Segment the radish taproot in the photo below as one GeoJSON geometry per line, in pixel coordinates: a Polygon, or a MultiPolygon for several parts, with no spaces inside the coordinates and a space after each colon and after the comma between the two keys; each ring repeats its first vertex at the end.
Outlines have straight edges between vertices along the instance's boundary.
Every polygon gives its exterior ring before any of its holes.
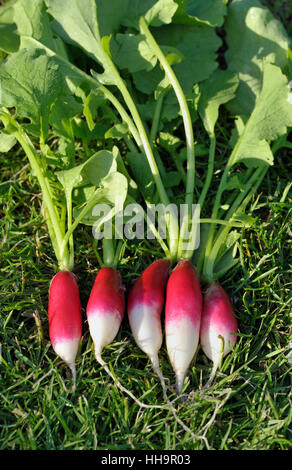
{"type": "Polygon", "coordinates": [[[80,298],[78,285],[76,276],[71,271],[64,270],[57,273],[53,278],[50,284],[49,293],[48,318],[49,320],[49,335],[54,350],[58,356],[62,358],[65,363],[69,366],[72,372],[74,387],[76,382],[76,374],[75,361],[79,346],[82,334],[82,323],[80,298]]]}
{"type": "Polygon", "coordinates": [[[96,276],[89,298],[86,311],[89,327],[90,334],[93,340],[95,349],[95,355],[98,362],[103,364],[101,358],[101,354],[104,347],[112,342],[118,333],[124,315],[125,305],[125,289],[123,285],[121,275],[118,270],[112,267],[104,267],[99,270],[96,276]]]}
{"type": "Polygon", "coordinates": [[[171,364],[175,372],[176,378],[176,388],[178,394],[181,391],[188,368],[196,352],[199,341],[199,336],[202,307],[202,296],[199,279],[196,272],[195,268],[189,260],[180,260],[170,275],[167,285],[166,294],[165,317],[165,325],[166,345],[171,364]]]}
{"type": "Polygon", "coordinates": [[[232,304],[228,295],[218,282],[212,282],[207,289],[204,296],[204,302],[203,309],[200,332],[200,341],[201,347],[205,354],[213,363],[213,368],[209,379],[204,388],[208,388],[211,384],[215,376],[218,367],[223,359],[232,349],[236,343],[237,339],[236,335],[238,328],[237,318],[234,315],[232,304]]]}
{"type": "Polygon", "coordinates": [[[135,282],[130,290],[128,297],[128,315],[130,327],[135,340],[140,349],[148,356],[151,361],[155,373],[159,376],[164,392],[165,392],[164,380],[159,365],[158,353],[162,344],[162,338],[161,315],[164,306],[165,298],[165,288],[171,265],[170,261],[166,259],[162,259],[154,262],[148,267],[144,271],[141,275],[135,282]]]}

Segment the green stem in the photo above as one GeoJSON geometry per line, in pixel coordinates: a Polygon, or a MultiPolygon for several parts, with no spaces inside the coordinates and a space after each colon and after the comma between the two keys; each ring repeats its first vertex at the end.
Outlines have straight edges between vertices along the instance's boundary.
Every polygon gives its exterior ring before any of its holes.
{"type": "Polygon", "coordinates": [[[140,136],[141,142],[148,160],[149,165],[158,191],[161,202],[166,205],[169,204],[169,200],[161,179],[160,174],[152,150],[150,143],[141,119],[134,102],[124,82],[114,64],[108,55],[104,50],[103,64],[106,69],[110,72],[114,79],[116,85],[120,91],[128,107],[140,136]]]}
{"type": "MultiPolygon", "coordinates": [[[[250,201],[253,195],[257,190],[262,181],[263,178],[266,173],[267,168],[258,168],[255,172],[251,182],[249,184],[244,193],[239,195],[237,203],[237,208],[235,203],[234,206],[232,216],[236,216],[236,213],[240,213],[243,212],[246,206],[250,201]]],[[[214,266],[217,259],[218,252],[225,241],[228,234],[230,230],[232,225],[231,226],[227,226],[220,231],[212,247],[212,249],[207,259],[204,268],[204,278],[208,280],[208,281],[212,281],[214,277],[214,266]]]]}
{"type": "MultiPolygon", "coordinates": [[[[227,221],[231,219],[238,208],[244,199],[248,194],[250,190],[257,182],[262,180],[262,176],[261,176],[263,169],[264,168],[257,168],[255,172],[254,173],[245,184],[245,188],[244,191],[240,192],[234,200],[231,206],[226,214],[225,218],[227,221]]],[[[222,227],[218,233],[217,237],[220,236],[220,232],[222,231],[222,227]]],[[[247,174],[250,174],[249,170],[247,174]]],[[[252,193],[253,194],[254,190],[252,193]]]]}
{"type": "MultiPolygon", "coordinates": [[[[70,189],[66,192],[66,196],[67,216],[67,231],[71,229],[72,223],[72,188],[68,188],[70,189]]],[[[74,243],[73,232],[69,238],[69,261],[71,266],[74,266],[74,243]]]]}
{"type": "Polygon", "coordinates": [[[110,267],[114,267],[115,253],[113,240],[111,239],[109,239],[103,238],[102,242],[103,252],[103,259],[104,265],[110,267]]]}
{"type": "Polygon", "coordinates": [[[100,189],[97,189],[87,202],[67,231],[63,239],[61,247],[61,252],[62,252],[67,249],[66,248],[70,238],[80,222],[81,222],[82,218],[93,208],[96,203],[97,194],[99,190],[100,189]]]}
{"type": "Polygon", "coordinates": [[[167,60],[150,31],[143,17],[141,17],[139,23],[141,31],[145,36],[149,45],[155,53],[171,84],[177,97],[182,115],[186,137],[187,159],[187,171],[186,194],[185,203],[191,206],[193,201],[193,197],[195,182],[195,163],[194,140],[192,122],[189,110],[185,96],[180,84],[177,78],[167,60]]]}
{"type": "Polygon", "coordinates": [[[185,96],[180,84],[177,78],[167,60],[150,31],[143,17],[141,17],[139,22],[140,30],[145,36],[149,45],[156,55],[170,82],[177,97],[182,115],[185,131],[186,138],[187,158],[186,192],[185,198],[185,202],[188,206],[188,216],[183,219],[178,246],[177,258],[179,258],[183,255],[181,247],[187,231],[191,217],[191,213],[195,186],[195,163],[194,140],[192,122],[189,110],[185,96]]]}
{"type": "MultiPolygon", "coordinates": [[[[222,176],[219,185],[216,195],[214,203],[211,218],[217,218],[219,210],[221,204],[221,200],[224,189],[226,185],[228,174],[233,164],[234,157],[241,142],[241,138],[239,138],[236,144],[233,149],[226,165],[222,176]]],[[[206,242],[205,251],[205,259],[207,260],[210,255],[212,249],[213,241],[216,225],[212,225],[208,234],[206,242]]]]}
{"type": "Polygon", "coordinates": [[[127,134],[124,138],[124,140],[126,144],[127,145],[129,150],[134,153],[137,153],[139,151],[133,142],[130,136],[128,135],[127,134]]]}
{"type": "Polygon", "coordinates": [[[8,110],[2,108],[0,112],[0,117],[4,125],[11,124],[13,127],[15,137],[23,149],[29,161],[34,174],[37,178],[41,189],[44,205],[46,209],[48,220],[49,232],[52,237],[52,243],[59,265],[59,269],[69,269],[69,262],[67,249],[62,252],[61,248],[63,241],[63,234],[61,228],[61,222],[60,217],[53,202],[51,194],[52,194],[48,181],[44,176],[42,167],[39,162],[39,158],[35,149],[29,137],[28,136],[18,123],[10,114],[8,110]]]}
{"type": "Polygon", "coordinates": [[[214,134],[210,137],[209,157],[208,162],[208,167],[207,174],[203,188],[198,202],[202,211],[206,196],[209,189],[211,183],[214,170],[215,148],[216,150],[216,138],[214,134]]]}
{"type": "Polygon", "coordinates": [[[103,261],[97,250],[97,248],[98,240],[94,239],[92,243],[92,247],[97,259],[99,266],[102,267],[103,265],[103,261]]]}
{"type": "MultiPolygon", "coordinates": [[[[148,224],[150,228],[156,239],[160,245],[165,254],[166,258],[171,259],[173,262],[176,259],[172,258],[171,253],[169,249],[163,240],[160,236],[159,232],[153,224],[151,220],[149,219],[147,219],[147,214],[145,214],[145,218],[146,224],[148,224]]],[[[150,205],[146,202],[147,206],[151,209],[150,205]]]]}
{"type": "MultiPolygon", "coordinates": [[[[167,193],[164,187],[156,161],[146,132],[142,121],[135,104],[124,82],[109,55],[104,51],[102,62],[105,69],[108,70],[111,75],[114,79],[115,83],[122,95],[128,107],[140,137],[142,145],[150,167],[151,171],[158,193],[161,202],[164,206],[168,206],[170,203],[167,193]]],[[[169,234],[169,248],[171,253],[172,259],[175,259],[177,248],[177,219],[176,215],[173,211],[170,215],[168,228],[169,234]]]]}
{"type": "Polygon", "coordinates": [[[155,140],[157,133],[159,125],[160,118],[165,92],[162,92],[158,98],[156,102],[152,124],[150,134],[150,141],[152,144],[155,140]]]}
{"type": "Polygon", "coordinates": [[[116,247],[113,263],[112,267],[117,268],[122,249],[125,244],[126,243],[122,240],[119,240],[118,244],[117,245],[117,249],[116,247]]]}
{"type": "MultiPolygon", "coordinates": [[[[211,218],[217,218],[219,209],[220,207],[222,194],[227,181],[228,173],[230,169],[229,162],[228,162],[225,167],[219,186],[218,190],[216,194],[215,200],[211,216],[211,218]]],[[[209,232],[205,251],[206,257],[208,257],[212,249],[213,239],[215,231],[215,225],[212,225],[209,232]]]]}
{"type": "Polygon", "coordinates": [[[174,153],[175,152],[170,152],[170,154],[176,167],[180,174],[184,185],[186,185],[186,174],[185,170],[181,161],[174,153]]]}
{"type": "Polygon", "coordinates": [[[217,224],[230,227],[230,228],[233,227],[242,228],[246,226],[245,224],[239,221],[233,220],[225,220],[209,218],[200,218],[200,223],[217,224]]]}

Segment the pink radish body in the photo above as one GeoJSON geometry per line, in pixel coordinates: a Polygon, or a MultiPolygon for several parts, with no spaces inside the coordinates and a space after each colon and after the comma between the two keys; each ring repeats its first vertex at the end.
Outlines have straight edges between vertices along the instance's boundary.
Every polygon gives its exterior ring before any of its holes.
{"type": "Polygon", "coordinates": [[[177,265],[170,275],[167,286],[165,312],[165,324],[166,342],[169,358],[176,375],[176,384],[177,392],[181,391],[188,368],[194,356],[198,346],[201,316],[202,310],[202,296],[199,279],[196,272],[195,268],[189,260],[180,260],[177,265]]]}
{"type": "Polygon", "coordinates": [[[217,282],[212,282],[205,293],[204,302],[200,333],[200,341],[202,349],[208,358],[213,362],[214,366],[208,385],[211,383],[222,358],[228,354],[236,343],[237,339],[236,335],[238,328],[238,324],[233,312],[233,307],[229,298],[229,297],[223,288],[217,282]]]}
{"type": "Polygon", "coordinates": [[[150,359],[156,373],[162,378],[159,368],[158,353],[161,347],[162,343],[161,313],[163,309],[165,296],[165,286],[169,274],[171,263],[166,259],[156,261],[149,266],[136,281],[129,292],[128,301],[128,316],[130,325],[135,341],[140,348],[150,359]]]}
{"type": "Polygon", "coordinates": [[[96,276],[94,284],[92,288],[86,311],[89,326],[90,334],[93,340],[95,347],[95,354],[98,361],[101,362],[101,353],[104,347],[112,342],[116,336],[118,332],[124,315],[125,305],[124,293],[125,291],[119,271],[111,267],[103,267],[96,276]]]}
{"type": "Polygon", "coordinates": [[[48,307],[49,327],[49,335],[53,348],[57,355],[63,359],[65,363],[69,366],[72,372],[74,381],[76,380],[75,361],[82,334],[82,327],[81,308],[79,292],[76,276],[71,271],[61,271],[52,278],[49,290],[49,303],[48,307]]]}

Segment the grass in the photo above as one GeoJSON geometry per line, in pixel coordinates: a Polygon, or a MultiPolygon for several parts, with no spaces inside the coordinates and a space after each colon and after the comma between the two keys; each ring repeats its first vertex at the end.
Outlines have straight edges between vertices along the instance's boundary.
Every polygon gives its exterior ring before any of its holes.
{"type": "MultiPolygon", "coordinates": [[[[41,212],[42,204],[38,186],[30,171],[22,152],[15,147],[8,155],[0,154],[1,173],[0,178],[0,231],[0,354],[0,449],[91,450],[95,449],[192,450],[210,449],[217,450],[286,450],[291,448],[291,213],[290,176],[292,172],[288,149],[280,149],[275,155],[275,165],[271,168],[250,208],[257,219],[253,230],[243,232],[239,245],[241,263],[227,274],[222,283],[231,296],[239,323],[240,337],[233,353],[226,357],[210,390],[200,392],[200,385],[205,383],[211,371],[211,365],[200,349],[188,375],[184,388],[185,398],[176,403],[176,418],[169,410],[141,408],[119,390],[95,360],[83,308],[84,326],[82,343],[77,361],[77,387],[75,395],[70,392],[71,383],[69,370],[55,354],[49,342],[47,318],[48,285],[57,267],[41,212]],[[182,427],[181,421],[188,427],[189,431],[182,427]]],[[[110,364],[117,378],[143,402],[152,405],[162,404],[162,391],[146,357],[135,345],[126,318],[116,340],[104,350],[103,359],[110,364]]],[[[81,226],[76,233],[76,273],[79,279],[82,305],[86,304],[98,265],[92,246],[91,230],[81,226]]],[[[127,287],[152,260],[161,255],[156,244],[129,242],[120,266],[121,273],[127,287]]],[[[174,380],[164,343],[160,355],[163,372],[172,387],[174,380]]],[[[211,203],[216,188],[215,181],[208,196],[211,203]]],[[[227,145],[223,138],[219,142],[223,152],[227,145]]]]}

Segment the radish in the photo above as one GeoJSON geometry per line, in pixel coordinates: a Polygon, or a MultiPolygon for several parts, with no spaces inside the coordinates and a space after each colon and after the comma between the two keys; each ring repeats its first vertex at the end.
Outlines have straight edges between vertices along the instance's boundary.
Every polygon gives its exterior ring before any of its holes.
{"type": "Polygon", "coordinates": [[[142,274],[136,281],[129,292],[128,301],[128,317],[132,333],[137,344],[140,348],[150,359],[155,373],[159,376],[164,392],[165,390],[164,380],[159,367],[158,353],[162,344],[161,313],[164,305],[165,295],[165,286],[169,273],[171,264],[169,260],[165,259],[161,259],[152,263],[142,274]]]}
{"type": "Polygon", "coordinates": [[[202,310],[202,296],[199,279],[196,272],[195,268],[189,260],[180,260],[170,275],[167,285],[165,312],[165,323],[166,345],[171,364],[176,374],[176,389],[178,394],[181,390],[183,385],[187,370],[194,356],[198,346],[201,316],[202,310]]]}
{"type": "Polygon", "coordinates": [[[104,267],[99,270],[96,276],[94,284],[91,291],[86,310],[90,333],[94,343],[95,349],[95,356],[99,363],[103,364],[101,358],[101,354],[104,347],[113,341],[117,334],[121,324],[124,315],[125,305],[124,293],[125,289],[123,285],[121,276],[118,270],[112,267],[104,267]]]}
{"type": "Polygon", "coordinates": [[[70,271],[64,270],[57,273],[53,278],[50,284],[49,293],[48,318],[49,320],[49,335],[54,350],[58,356],[62,358],[72,371],[72,375],[75,389],[76,375],[75,360],[80,342],[82,333],[82,327],[81,308],[79,292],[76,276],[70,271]]]}
{"type": "Polygon", "coordinates": [[[212,282],[207,289],[204,298],[204,303],[203,310],[200,333],[200,342],[202,349],[206,355],[213,363],[213,367],[210,378],[204,388],[209,387],[215,376],[218,367],[222,359],[231,351],[237,340],[236,334],[238,329],[237,319],[235,318],[232,305],[228,295],[222,287],[217,282],[212,282]]]}

